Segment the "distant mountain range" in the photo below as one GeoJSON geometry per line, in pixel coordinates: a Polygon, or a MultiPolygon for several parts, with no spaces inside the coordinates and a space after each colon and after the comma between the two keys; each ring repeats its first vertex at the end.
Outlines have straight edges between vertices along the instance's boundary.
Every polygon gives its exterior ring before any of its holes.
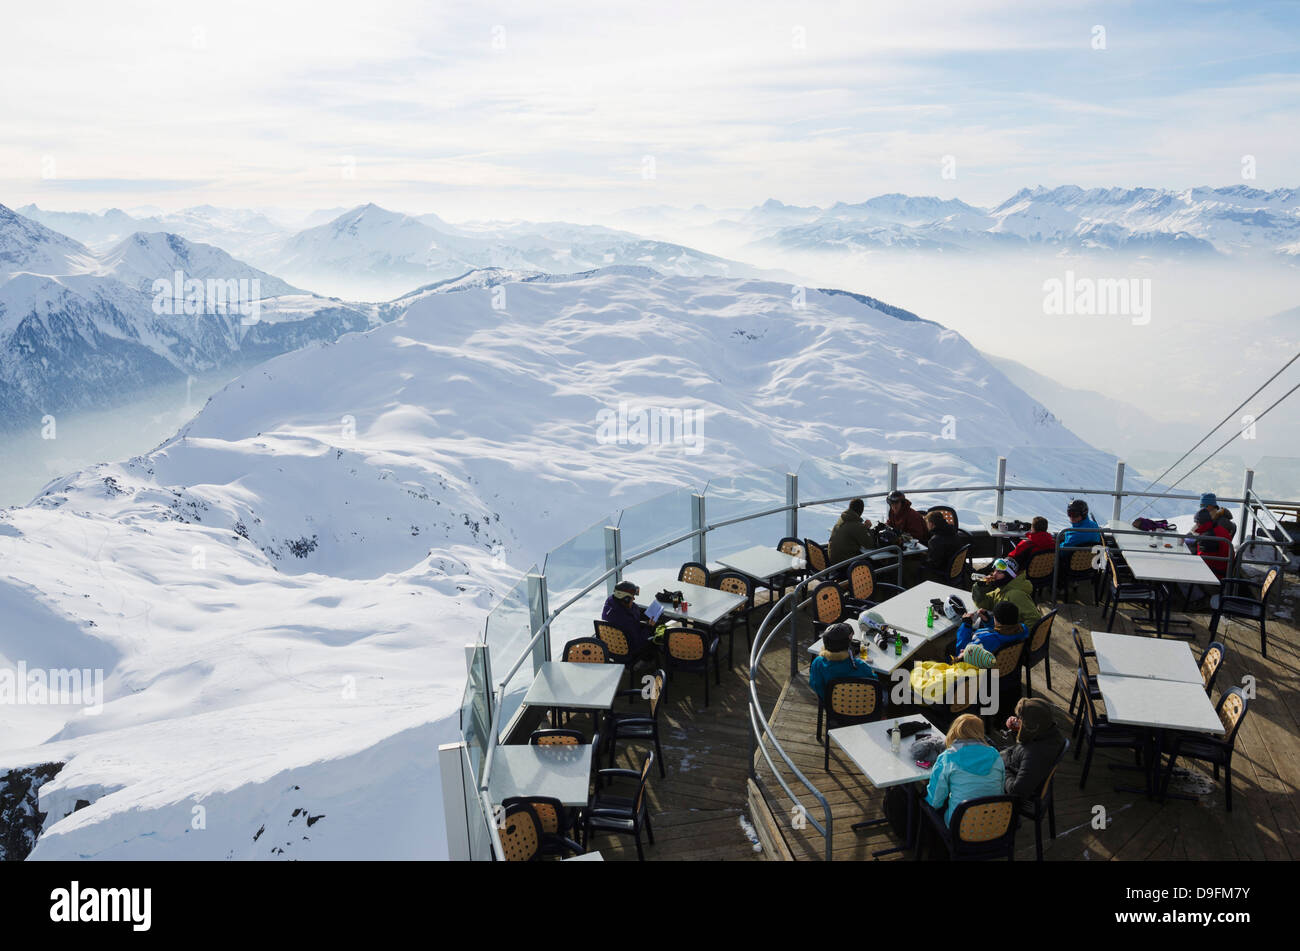
{"type": "Polygon", "coordinates": [[[795,251],[849,251],[900,249],[953,252],[998,251],[1043,247],[1089,252],[1117,251],[1161,255],[1265,255],[1294,259],[1300,252],[1300,189],[1263,190],[1242,185],[1218,188],[1200,187],[1180,191],[1151,188],[1025,188],[993,208],[980,208],[955,199],[886,194],[858,203],[839,202],[829,207],[787,205],[773,199],[753,208],[714,212],[698,207],[685,211],[663,208],[639,208],[616,217],[625,224],[659,233],[687,234],[717,229],[762,248],[795,251]]]}

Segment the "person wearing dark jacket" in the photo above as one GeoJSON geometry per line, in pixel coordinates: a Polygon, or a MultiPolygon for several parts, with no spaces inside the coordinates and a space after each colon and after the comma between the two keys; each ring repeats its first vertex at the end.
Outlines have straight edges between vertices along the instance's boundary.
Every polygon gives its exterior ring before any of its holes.
{"type": "Polygon", "coordinates": [[[925,521],[928,531],[928,549],[922,563],[927,573],[938,575],[945,582],[949,577],[955,555],[962,546],[962,540],[957,531],[940,512],[932,511],[925,515],[925,521]]]}
{"type": "Polygon", "coordinates": [[[607,598],[602,613],[602,620],[618,628],[628,638],[630,654],[635,659],[650,658],[654,656],[656,648],[651,639],[654,633],[654,629],[639,606],[635,604],[634,599],[640,589],[630,581],[622,581],[616,585],[613,593],[607,598]]]}
{"type": "Polygon", "coordinates": [[[1016,731],[1016,743],[1002,752],[1005,774],[1005,793],[1025,799],[1033,798],[1039,791],[1062,751],[1065,741],[1054,721],[1051,707],[1044,699],[1021,699],[1016,706],[1014,715],[1007,722],[1007,729],[1016,731]]]}
{"type": "Polygon", "coordinates": [[[887,497],[889,508],[887,523],[889,527],[901,533],[909,534],[922,543],[926,542],[928,535],[925,523],[920,513],[913,509],[910,502],[901,491],[893,490],[887,497]]]}
{"type": "Polygon", "coordinates": [[[1229,539],[1236,538],[1237,528],[1230,511],[1218,505],[1216,493],[1207,492],[1202,495],[1200,501],[1200,508],[1208,511],[1215,526],[1226,531],[1229,539]]]}
{"type": "Polygon", "coordinates": [[[863,499],[853,499],[831,531],[829,542],[829,555],[832,564],[837,564],[854,557],[864,549],[872,549],[877,547],[876,533],[869,520],[864,521],[863,514],[865,507],[863,499]]]}

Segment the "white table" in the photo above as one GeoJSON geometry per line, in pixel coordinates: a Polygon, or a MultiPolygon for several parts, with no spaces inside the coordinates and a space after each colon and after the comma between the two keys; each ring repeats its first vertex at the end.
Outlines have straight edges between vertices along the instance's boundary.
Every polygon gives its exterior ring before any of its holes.
{"type": "MultiPolygon", "coordinates": [[[[923,555],[928,552],[928,547],[922,543],[918,542],[914,540],[908,547],[902,550],[902,556],[905,558],[923,555]]],[[[872,561],[882,561],[897,557],[894,552],[885,551],[873,554],[868,557],[872,561]]],[[[869,549],[862,549],[863,553],[869,549]]]]}
{"type": "Polygon", "coordinates": [[[643,595],[647,596],[646,604],[653,600],[656,593],[662,590],[681,591],[689,608],[685,613],[665,604],[662,617],[681,620],[706,627],[712,626],[737,607],[747,603],[744,596],[677,580],[673,575],[646,576],[644,581],[637,577],[630,579],[641,588],[643,595]]]}
{"type": "Polygon", "coordinates": [[[602,854],[598,850],[577,855],[562,859],[562,861],[604,861],[602,854]]]}
{"type": "Polygon", "coordinates": [[[786,554],[776,549],[758,545],[718,559],[718,563],[767,584],[776,576],[791,571],[802,571],[806,566],[803,558],[786,554]]]}
{"type": "MultiPolygon", "coordinates": [[[[910,783],[927,782],[931,771],[919,767],[908,754],[911,745],[921,733],[902,739],[898,754],[892,752],[889,734],[895,721],[892,717],[884,720],[827,730],[829,738],[844,751],[873,786],[881,789],[910,783]]],[[[915,797],[908,796],[908,826],[905,845],[912,845],[915,807],[915,797]]],[[[899,719],[899,723],[918,722],[927,727],[932,737],[943,735],[922,716],[914,715],[899,719]]],[[[854,830],[883,824],[888,820],[881,818],[852,824],[854,830]]],[[[874,857],[901,851],[901,846],[873,852],[874,857]]]]}
{"type": "MultiPolygon", "coordinates": [[[[1106,706],[1107,719],[1113,724],[1142,727],[1144,731],[1144,757],[1145,789],[1117,787],[1121,791],[1145,792],[1150,798],[1159,786],[1159,765],[1165,730],[1180,730],[1223,735],[1225,730],[1201,683],[1188,683],[1100,673],[1097,678],[1098,687],[1106,706]]],[[[1177,798],[1193,798],[1172,793],[1177,798]]]]}
{"type": "Polygon", "coordinates": [[[524,705],[548,707],[569,710],[608,710],[612,706],[625,670],[624,665],[568,662],[543,662],[523,700],[524,705]]]}
{"type": "Polygon", "coordinates": [[[577,745],[498,745],[493,755],[489,791],[491,800],[497,804],[510,797],[545,797],[557,799],[567,807],[585,807],[587,803],[593,757],[592,744],[577,745]]]}
{"type": "MultiPolygon", "coordinates": [[[[867,634],[860,618],[847,621],[854,629],[854,635],[866,644],[866,661],[876,671],[890,675],[908,661],[926,643],[950,633],[960,626],[960,621],[951,621],[946,615],[938,614],[933,628],[927,627],[926,621],[930,598],[939,598],[946,603],[951,594],[962,596],[969,609],[974,607],[971,593],[935,582],[927,581],[862,612],[863,616],[873,612],[879,614],[889,626],[896,628],[909,638],[900,656],[891,648],[883,652],[867,634]]],[[[807,650],[816,657],[823,649],[823,642],[819,637],[807,650]]]]}
{"type": "Polygon", "coordinates": [[[1162,680],[1203,685],[1203,681],[1198,664],[1188,645],[1179,641],[1168,641],[1136,636],[1094,631],[1091,635],[1100,674],[1162,680]]]}
{"type": "MultiPolygon", "coordinates": [[[[920,733],[903,739],[899,754],[892,753],[889,734],[896,719],[891,717],[883,720],[837,728],[829,731],[830,739],[844,751],[873,786],[880,789],[911,782],[928,781],[931,771],[918,767],[907,751],[920,733]]],[[[900,718],[899,723],[917,722],[925,725],[933,737],[944,735],[921,715],[900,718]]]]}

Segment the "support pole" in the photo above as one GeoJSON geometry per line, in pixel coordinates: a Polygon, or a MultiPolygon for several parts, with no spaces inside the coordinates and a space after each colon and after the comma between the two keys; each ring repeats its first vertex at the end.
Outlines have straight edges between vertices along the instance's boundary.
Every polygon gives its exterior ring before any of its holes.
{"type": "Polygon", "coordinates": [[[607,595],[613,595],[615,586],[622,580],[622,572],[618,567],[622,562],[621,539],[621,528],[614,526],[606,526],[604,530],[605,536],[605,554],[606,570],[615,572],[606,579],[607,595]]]}
{"type": "Polygon", "coordinates": [[[706,532],[705,503],[705,496],[695,493],[692,497],[692,530],[696,533],[693,542],[693,560],[701,564],[707,565],[707,548],[705,536],[706,532]]]}
{"type": "Polygon", "coordinates": [[[1006,466],[1007,462],[1006,457],[999,456],[997,460],[997,478],[996,482],[997,486],[996,501],[996,520],[1001,521],[1004,514],[1004,509],[1006,478],[1006,466]]]}
{"type": "Polygon", "coordinates": [[[1112,519],[1117,524],[1121,518],[1123,491],[1125,472],[1126,465],[1124,461],[1117,461],[1116,467],[1115,484],[1113,500],[1112,519]]]}
{"type": "Polygon", "coordinates": [[[785,537],[799,538],[798,529],[798,476],[794,473],[786,473],[786,502],[787,508],[785,537]]]}

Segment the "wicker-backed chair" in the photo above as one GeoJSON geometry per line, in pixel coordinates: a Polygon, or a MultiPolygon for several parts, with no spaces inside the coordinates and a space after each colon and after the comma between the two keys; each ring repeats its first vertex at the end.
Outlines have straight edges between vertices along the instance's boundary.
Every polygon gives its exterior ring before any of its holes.
{"type": "Polygon", "coordinates": [[[618,695],[631,699],[648,699],[649,715],[641,711],[614,711],[606,714],[605,721],[609,747],[609,766],[614,768],[617,742],[621,740],[652,740],[661,776],[666,776],[659,735],[658,714],[663,702],[666,685],[666,673],[661,668],[652,675],[646,685],[649,690],[635,689],[624,691],[618,695]]]}
{"type": "Polygon", "coordinates": [[[1270,567],[1261,586],[1259,598],[1247,596],[1253,589],[1253,583],[1247,579],[1238,577],[1224,578],[1221,583],[1221,593],[1211,596],[1210,603],[1212,613],[1209,628],[1211,635],[1217,635],[1217,628],[1221,616],[1259,622],[1261,655],[1267,657],[1266,632],[1267,605],[1271,589],[1280,576],[1279,569],[1270,567]],[[1244,590],[1248,593],[1244,595],[1235,593],[1244,590]]]}
{"type": "MultiPolygon", "coordinates": [[[[1097,712],[1096,705],[1088,689],[1081,689],[1080,725],[1083,729],[1083,736],[1075,752],[1076,759],[1086,743],[1087,752],[1079,782],[1079,788],[1084,788],[1094,752],[1097,747],[1131,749],[1134,753],[1135,763],[1140,765],[1145,739],[1143,731],[1137,727],[1115,725],[1109,722],[1106,716],[1097,712]]],[[[1080,671],[1079,677],[1082,681],[1085,675],[1080,671]]]]}
{"type": "Polygon", "coordinates": [[[1078,585],[1086,581],[1092,584],[1094,595],[1094,602],[1098,601],[1100,591],[1101,575],[1093,566],[1094,553],[1091,548],[1072,548],[1068,549],[1058,549],[1058,555],[1065,560],[1064,569],[1060,579],[1064,588],[1065,602],[1069,602],[1071,594],[1077,589],[1078,585]]]}
{"type": "Polygon", "coordinates": [[[1032,668],[1041,662],[1043,666],[1048,690],[1052,690],[1050,657],[1051,637],[1055,620],[1060,609],[1052,611],[1038,619],[1032,626],[1026,646],[1024,665],[1025,696],[1032,697],[1032,668]]]}
{"type": "Polygon", "coordinates": [[[824,769],[829,770],[830,729],[878,720],[883,714],[884,707],[880,684],[874,679],[850,677],[837,677],[826,683],[824,701],[819,702],[818,717],[818,728],[820,732],[823,712],[825,716],[824,751],[824,769]]]}
{"type": "Polygon", "coordinates": [[[722,628],[721,633],[728,634],[728,667],[733,665],[734,642],[736,628],[740,623],[744,625],[748,644],[752,645],[752,618],[755,608],[755,585],[753,579],[741,573],[733,571],[725,571],[714,574],[712,579],[715,586],[722,591],[743,596],[746,601],[725,615],[721,622],[722,628]]]}
{"type": "Polygon", "coordinates": [[[542,855],[542,822],[528,801],[516,801],[508,806],[504,806],[504,812],[498,824],[498,835],[506,861],[517,862],[535,861],[542,855]]]}
{"type": "Polygon", "coordinates": [[[721,683],[718,657],[719,637],[712,633],[688,627],[670,627],[665,631],[664,642],[665,666],[667,670],[699,673],[703,674],[705,706],[709,705],[708,667],[711,658],[717,684],[721,683]]]}
{"type": "MultiPolygon", "coordinates": [[[[954,809],[950,823],[943,820],[944,813],[923,801],[923,811],[933,824],[948,849],[952,860],[974,860],[1000,858],[1014,859],[1014,841],[1018,823],[1017,801],[1008,794],[967,799],[954,809]]],[[[918,839],[917,858],[922,856],[924,836],[918,839]]]]}
{"type": "Polygon", "coordinates": [[[1046,816],[1049,823],[1049,833],[1052,840],[1056,839],[1056,827],[1054,801],[1054,776],[1070,747],[1070,740],[1066,739],[1062,748],[1052,768],[1042,785],[1032,798],[1020,800],[1017,807],[1020,816],[1034,821],[1035,829],[1036,860],[1042,862],[1043,857],[1042,820],[1046,816]]]}
{"type": "Polygon", "coordinates": [[[1173,772],[1174,763],[1180,757],[1212,763],[1214,779],[1218,781],[1220,765],[1224,768],[1224,786],[1227,812],[1232,810],[1232,780],[1231,765],[1236,736],[1248,710],[1249,702],[1242,688],[1233,686],[1223,694],[1216,709],[1217,714],[1226,731],[1222,738],[1211,735],[1178,731],[1172,732],[1172,743],[1168,765],[1161,788],[1161,795],[1163,799],[1173,772]]]}
{"type": "Polygon", "coordinates": [[[1147,622],[1158,625],[1164,604],[1164,588],[1158,584],[1134,581],[1123,581],[1120,577],[1116,561],[1111,551],[1104,552],[1106,585],[1102,606],[1103,615],[1109,608],[1106,631],[1111,632],[1120,603],[1145,605],[1148,612],[1147,622]]]}
{"type": "Polygon", "coordinates": [[[610,655],[606,644],[603,640],[593,637],[575,639],[566,643],[561,654],[563,662],[604,664],[610,662],[610,655]]]}
{"type": "Polygon", "coordinates": [[[955,552],[952,557],[946,572],[940,572],[933,568],[926,566],[926,574],[933,580],[954,587],[969,589],[968,565],[971,546],[967,544],[955,552]]]}
{"type": "Polygon", "coordinates": [[[578,817],[578,810],[566,809],[558,799],[546,797],[511,797],[503,800],[501,804],[509,814],[510,807],[517,804],[526,804],[532,809],[540,831],[540,853],[544,855],[558,855],[562,857],[569,853],[580,854],[585,850],[571,836],[578,817]]]}
{"type": "Polygon", "coordinates": [[[804,539],[805,558],[807,567],[807,575],[817,574],[826,570],[831,564],[827,547],[809,539],[804,539]]]}
{"type": "Polygon", "coordinates": [[[923,518],[931,512],[939,512],[949,524],[955,529],[960,527],[956,510],[950,506],[942,505],[936,505],[929,508],[922,514],[923,518]]]}
{"type": "Polygon", "coordinates": [[[529,738],[529,744],[537,746],[551,746],[564,745],[579,746],[587,743],[585,736],[581,731],[565,728],[553,728],[533,731],[529,738]]]}
{"type": "Polygon", "coordinates": [[[677,576],[678,581],[707,587],[711,586],[711,573],[705,564],[695,562],[687,562],[682,565],[677,576]]]}
{"type": "Polygon", "coordinates": [[[864,559],[852,563],[848,570],[849,591],[843,602],[849,608],[860,611],[876,606],[880,600],[885,600],[903,592],[901,587],[876,580],[870,561],[864,559]],[[876,601],[877,592],[884,588],[885,597],[876,601]]]}
{"type": "Polygon", "coordinates": [[[810,591],[813,605],[813,631],[819,637],[829,626],[844,620],[849,615],[843,595],[837,584],[831,581],[821,581],[810,591]]]}
{"type": "Polygon", "coordinates": [[[655,757],[653,753],[647,753],[639,771],[628,769],[603,769],[598,771],[596,787],[590,798],[583,820],[583,847],[586,848],[592,831],[635,836],[638,860],[645,860],[640,834],[644,827],[650,844],[655,844],[647,801],[646,788],[650,768],[655,757]],[[635,792],[631,796],[617,795],[603,788],[605,782],[623,778],[636,782],[635,792]]]}
{"type": "Polygon", "coordinates": [[[605,646],[608,653],[607,662],[622,665],[631,677],[632,669],[636,662],[631,653],[631,646],[625,633],[618,627],[600,620],[593,621],[595,639],[600,640],[605,646]]]}
{"type": "Polygon", "coordinates": [[[807,564],[804,542],[798,538],[786,537],[781,539],[776,547],[779,552],[799,558],[805,559],[805,569],[792,569],[777,575],[770,579],[769,586],[774,601],[785,595],[786,589],[795,585],[808,575],[807,564]]]}
{"type": "Polygon", "coordinates": [[[1055,550],[1036,553],[1030,557],[1024,573],[1031,583],[1031,596],[1036,602],[1040,597],[1041,593],[1051,587],[1056,557],[1055,550]]]}
{"type": "Polygon", "coordinates": [[[1201,656],[1198,664],[1207,695],[1211,696],[1212,687],[1217,677],[1226,653],[1226,647],[1221,642],[1213,641],[1207,647],[1201,656]]]}

